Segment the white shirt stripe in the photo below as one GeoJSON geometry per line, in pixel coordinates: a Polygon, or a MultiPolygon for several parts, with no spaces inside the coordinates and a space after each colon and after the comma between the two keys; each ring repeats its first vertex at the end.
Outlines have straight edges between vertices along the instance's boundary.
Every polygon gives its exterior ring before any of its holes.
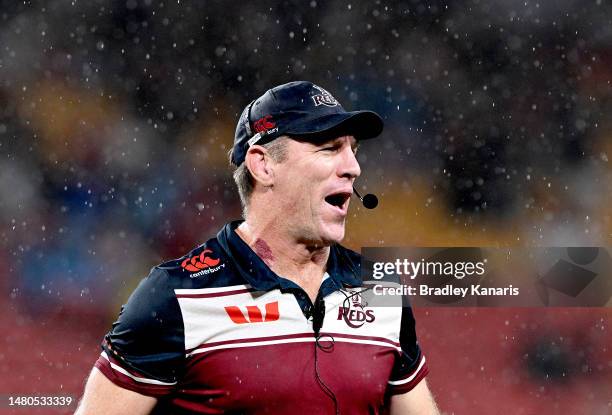
{"type": "Polygon", "coordinates": [[[389,384],[395,386],[405,384],[413,380],[419,373],[421,369],[425,363],[425,358],[423,355],[417,368],[412,375],[404,379],[396,381],[388,381],[389,384]]]}
{"type": "Polygon", "coordinates": [[[239,285],[219,287],[212,288],[190,289],[174,289],[175,293],[179,295],[192,294],[198,294],[219,293],[233,291],[244,289],[249,289],[252,287],[248,285],[239,285]]]}
{"type": "Polygon", "coordinates": [[[138,382],[156,385],[170,386],[178,384],[177,382],[167,383],[152,379],[144,378],[135,376],[131,374],[121,367],[111,362],[107,354],[103,351],[100,355],[105,358],[113,369],[129,377],[138,382]]]}
{"type": "MultiPolygon", "coordinates": [[[[224,344],[215,346],[198,348],[187,355],[190,356],[215,350],[235,348],[252,347],[263,346],[277,344],[309,342],[315,342],[315,337],[306,337],[304,338],[295,338],[250,342],[224,344]]],[[[350,338],[334,337],[334,342],[340,342],[362,344],[372,345],[392,348],[401,351],[401,347],[396,346],[385,342],[373,340],[352,339],[350,338]]],[[[322,336],[320,340],[326,342],[331,341],[329,336],[322,336]]]]}

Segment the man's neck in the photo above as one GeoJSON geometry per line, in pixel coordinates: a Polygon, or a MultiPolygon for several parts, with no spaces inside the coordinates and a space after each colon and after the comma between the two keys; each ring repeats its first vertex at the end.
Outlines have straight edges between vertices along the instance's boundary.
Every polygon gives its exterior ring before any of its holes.
{"type": "Polygon", "coordinates": [[[322,244],[300,242],[281,229],[273,221],[266,223],[256,222],[247,218],[235,231],[268,266],[275,273],[294,282],[304,289],[314,303],[322,280],[329,255],[329,247],[322,244]]]}

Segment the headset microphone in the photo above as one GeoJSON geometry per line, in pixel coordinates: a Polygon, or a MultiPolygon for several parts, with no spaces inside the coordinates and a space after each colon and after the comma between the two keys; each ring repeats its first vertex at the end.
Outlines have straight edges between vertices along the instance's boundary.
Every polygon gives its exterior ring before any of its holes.
{"type": "Polygon", "coordinates": [[[361,197],[361,196],[358,192],[354,186],[353,189],[356,195],[361,201],[364,207],[368,209],[373,209],[377,207],[378,203],[378,198],[373,194],[366,194],[365,196],[361,197]]]}

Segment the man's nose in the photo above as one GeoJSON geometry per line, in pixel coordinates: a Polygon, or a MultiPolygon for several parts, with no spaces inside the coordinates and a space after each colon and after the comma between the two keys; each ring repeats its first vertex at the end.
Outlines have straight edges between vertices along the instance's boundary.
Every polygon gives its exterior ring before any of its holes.
{"type": "Polygon", "coordinates": [[[339,175],[342,177],[348,177],[354,179],[358,177],[361,173],[360,166],[355,154],[350,146],[346,146],[342,153],[342,161],[340,167],[339,175]]]}

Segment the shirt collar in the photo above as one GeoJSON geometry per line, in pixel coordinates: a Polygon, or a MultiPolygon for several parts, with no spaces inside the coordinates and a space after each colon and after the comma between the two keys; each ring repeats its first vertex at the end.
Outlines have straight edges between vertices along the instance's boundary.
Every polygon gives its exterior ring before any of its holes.
{"type": "MultiPolygon", "coordinates": [[[[230,258],[240,274],[253,288],[263,291],[269,291],[276,288],[295,288],[296,284],[275,274],[239,235],[234,230],[244,221],[234,221],[225,225],[217,234],[217,240],[230,258]]],[[[337,244],[333,244],[331,248],[326,270],[337,289],[345,287],[356,287],[362,285],[361,272],[361,259],[360,255],[337,244]]]]}

